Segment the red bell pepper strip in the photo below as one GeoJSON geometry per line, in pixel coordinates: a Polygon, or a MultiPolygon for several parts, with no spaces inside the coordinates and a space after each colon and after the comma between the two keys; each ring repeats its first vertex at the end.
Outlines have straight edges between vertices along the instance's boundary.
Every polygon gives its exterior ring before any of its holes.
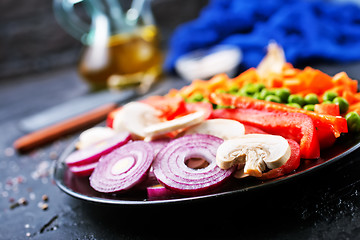
{"type": "Polygon", "coordinates": [[[269,134],[264,131],[256,127],[245,124],[243,124],[245,129],[245,134],[269,134]]]}
{"type": "Polygon", "coordinates": [[[183,113],[183,115],[191,113],[198,111],[204,111],[205,113],[205,119],[208,119],[212,113],[213,109],[212,104],[207,102],[198,102],[196,103],[185,103],[185,113],[183,113]]]}
{"type": "Polygon", "coordinates": [[[182,114],[186,111],[184,98],[178,97],[171,97],[157,96],[153,96],[141,101],[144,103],[148,104],[161,112],[160,118],[162,118],[166,120],[171,120],[175,118],[177,116],[182,114]]]}
{"type": "Polygon", "coordinates": [[[326,114],[334,116],[340,116],[340,112],[339,105],[337,104],[327,104],[321,103],[323,104],[315,104],[314,111],[315,113],[322,114],[326,114]]]}
{"type": "Polygon", "coordinates": [[[213,111],[211,118],[223,118],[236,120],[244,124],[247,124],[259,128],[264,131],[269,133],[283,136],[283,137],[292,139],[296,141],[300,144],[301,158],[310,159],[315,159],[320,157],[320,149],[316,131],[314,124],[311,118],[305,114],[299,113],[293,113],[271,112],[248,109],[218,109],[213,111]]]}
{"type": "Polygon", "coordinates": [[[262,180],[266,180],[276,178],[282,176],[291,172],[295,170],[299,167],[300,163],[300,147],[298,143],[293,140],[289,139],[287,139],[291,149],[291,153],[290,157],[286,163],[280,167],[278,168],[273,169],[267,172],[262,174],[263,175],[259,178],[262,180]]]}
{"type": "Polygon", "coordinates": [[[287,105],[266,101],[254,99],[249,97],[237,96],[228,94],[220,93],[212,93],[210,96],[210,101],[216,104],[226,106],[233,106],[237,108],[244,109],[252,109],[269,111],[274,112],[285,112],[302,113],[308,115],[313,120],[316,127],[326,126],[331,130],[336,138],[340,136],[340,134],[348,132],[346,119],[340,116],[335,116],[320,114],[302,109],[287,106],[287,105]]]}

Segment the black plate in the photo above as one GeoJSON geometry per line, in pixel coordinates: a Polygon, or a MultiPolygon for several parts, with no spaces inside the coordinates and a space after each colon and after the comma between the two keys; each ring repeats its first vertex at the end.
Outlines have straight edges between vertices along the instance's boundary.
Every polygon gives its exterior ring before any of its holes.
{"type": "Polygon", "coordinates": [[[158,205],[181,202],[188,201],[196,201],[202,199],[207,199],[222,196],[228,196],[233,195],[246,194],[250,191],[260,190],[266,187],[286,182],[297,178],[339,161],[347,155],[360,147],[360,135],[349,135],[351,134],[340,137],[334,146],[328,149],[322,151],[320,160],[303,160],[299,168],[294,173],[275,179],[267,181],[261,181],[253,178],[243,179],[233,179],[225,186],[216,192],[209,194],[199,196],[191,197],[178,196],[167,199],[160,199],[155,200],[147,199],[146,191],[144,187],[129,191],[128,193],[116,194],[106,194],[98,192],[90,187],[88,177],[79,177],[72,174],[69,170],[64,161],[67,156],[75,149],[75,143],[71,144],[63,153],[55,163],[53,176],[58,187],[66,193],[72,196],[89,202],[98,203],[120,205],[158,205]]]}

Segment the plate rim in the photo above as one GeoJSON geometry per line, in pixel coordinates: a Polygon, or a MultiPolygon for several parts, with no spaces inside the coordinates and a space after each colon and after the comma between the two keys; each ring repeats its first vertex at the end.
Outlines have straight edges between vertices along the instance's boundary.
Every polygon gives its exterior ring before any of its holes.
{"type": "Polygon", "coordinates": [[[288,176],[276,180],[264,182],[262,184],[229,191],[212,193],[198,196],[189,196],[182,198],[151,200],[132,200],[112,199],[88,196],[81,193],[76,192],[68,187],[63,180],[64,174],[60,174],[62,179],[59,178],[59,164],[63,164],[66,169],[63,170],[63,173],[69,169],[64,162],[65,158],[73,151],[75,150],[75,146],[78,139],[76,138],[72,143],[67,146],[58,159],[53,162],[52,171],[52,178],[58,187],[64,192],[70,196],[82,200],[93,203],[124,206],[165,205],[171,204],[191,202],[222,197],[226,197],[232,195],[236,195],[251,191],[260,190],[269,186],[273,186],[287,182],[304,176],[312,173],[338,161],[342,159],[359,148],[360,146],[360,138],[356,144],[340,154],[335,156],[320,164],[288,176]]]}

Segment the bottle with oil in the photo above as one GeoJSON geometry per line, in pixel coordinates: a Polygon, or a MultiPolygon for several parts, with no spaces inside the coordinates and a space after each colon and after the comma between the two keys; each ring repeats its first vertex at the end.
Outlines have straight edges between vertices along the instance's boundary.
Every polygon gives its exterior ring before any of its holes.
{"type": "MultiPolygon", "coordinates": [[[[122,4],[116,0],[83,0],[84,5],[91,19],[91,24],[88,31],[83,29],[83,34],[78,33],[81,25],[78,21],[84,21],[77,18],[77,24],[71,27],[67,26],[70,33],[77,33],[76,37],[80,37],[84,45],[78,66],[79,73],[90,85],[95,90],[102,89],[107,87],[121,89],[131,87],[135,87],[144,92],[158,79],[162,71],[162,55],[158,45],[159,34],[153,20],[150,6],[151,0],[133,0],[130,8],[124,13],[122,4]],[[72,29],[76,26],[79,29],[72,29]]],[[[73,18],[76,13],[67,10],[68,20],[73,18]]],[[[68,0],[60,0],[63,2],[68,2],[68,0]]]]}

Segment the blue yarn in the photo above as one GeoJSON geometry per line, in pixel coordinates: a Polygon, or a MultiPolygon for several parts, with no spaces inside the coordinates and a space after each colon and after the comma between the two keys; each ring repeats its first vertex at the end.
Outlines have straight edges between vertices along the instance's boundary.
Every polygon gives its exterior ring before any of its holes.
{"type": "Polygon", "coordinates": [[[179,26],[175,31],[169,43],[169,51],[164,66],[165,70],[172,71],[176,61],[181,55],[199,48],[207,48],[219,44],[232,44],[241,48],[244,54],[242,64],[244,68],[256,67],[265,54],[266,47],[270,41],[275,41],[284,48],[287,61],[294,64],[313,59],[322,59],[340,62],[360,60],[360,7],[352,3],[340,3],[328,1],[284,0],[212,0],[202,11],[197,19],[179,26]]]}

